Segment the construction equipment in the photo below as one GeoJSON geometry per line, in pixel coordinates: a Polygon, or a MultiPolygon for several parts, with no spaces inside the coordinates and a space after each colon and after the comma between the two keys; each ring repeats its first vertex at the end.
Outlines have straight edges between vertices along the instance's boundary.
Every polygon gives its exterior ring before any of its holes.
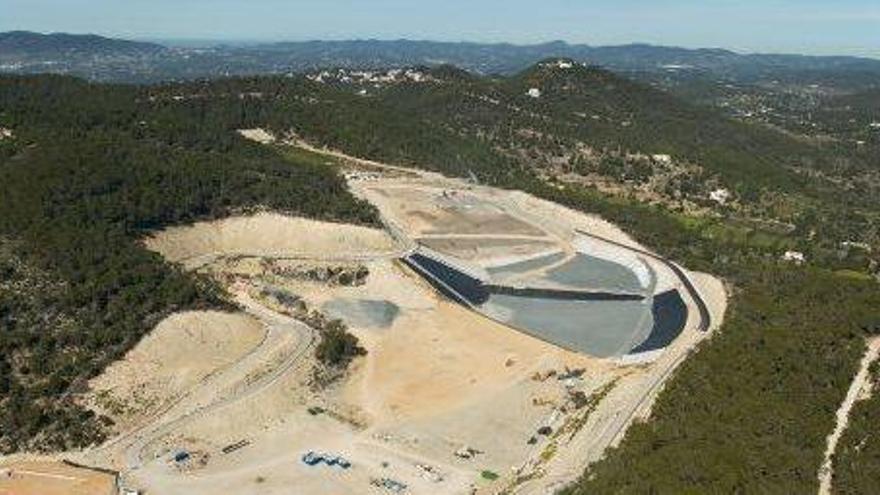
{"type": "Polygon", "coordinates": [[[407,485],[398,481],[388,478],[373,478],[370,483],[375,486],[380,488],[384,488],[395,493],[402,493],[407,490],[407,485]]]}

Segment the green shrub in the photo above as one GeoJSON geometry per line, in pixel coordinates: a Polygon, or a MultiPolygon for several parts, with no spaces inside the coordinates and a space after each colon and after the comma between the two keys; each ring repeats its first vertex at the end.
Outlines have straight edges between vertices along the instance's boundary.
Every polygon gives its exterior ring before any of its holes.
{"type": "Polygon", "coordinates": [[[357,337],[348,332],[344,324],[338,320],[331,320],[324,329],[320,331],[320,341],[316,349],[316,357],[322,363],[329,366],[340,368],[346,367],[353,358],[366,354],[366,350],[360,346],[357,337]]]}

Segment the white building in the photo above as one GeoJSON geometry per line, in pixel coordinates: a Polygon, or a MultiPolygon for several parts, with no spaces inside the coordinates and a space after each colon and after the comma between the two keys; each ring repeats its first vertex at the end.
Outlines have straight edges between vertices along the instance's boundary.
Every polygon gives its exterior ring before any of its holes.
{"type": "Polygon", "coordinates": [[[721,205],[725,204],[730,200],[731,194],[729,190],[722,188],[720,188],[710,192],[709,197],[711,200],[721,205]]]}
{"type": "Polygon", "coordinates": [[[425,80],[426,78],[424,74],[420,72],[412,70],[407,70],[405,74],[407,78],[415,82],[421,82],[425,80]]]}
{"type": "Polygon", "coordinates": [[[540,98],[542,93],[541,92],[538,88],[530,88],[527,93],[527,95],[533,98],[540,98]]]}
{"type": "Polygon", "coordinates": [[[802,264],[806,262],[806,257],[802,252],[794,251],[786,251],[783,256],[784,261],[792,262],[798,265],[802,264]]]}
{"type": "Polygon", "coordinates": [[[667,165],[672,163],[672,158],[670,155],[666,154],[655,154],[651,156],[651,157],[654,162],[667,165]]]}
{"type": "Polygon", "coordinates": [[[862,250],[868,252],[872,252],[872,247],[869,243],[854,241],[845,241],[841,242],[841,247],[848,249],[854,248],[862,250]]]}

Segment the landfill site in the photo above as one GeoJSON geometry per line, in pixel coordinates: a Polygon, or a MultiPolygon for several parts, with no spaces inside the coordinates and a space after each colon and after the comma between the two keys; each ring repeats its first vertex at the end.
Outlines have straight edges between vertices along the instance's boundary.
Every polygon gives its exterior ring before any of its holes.
{"type": "MultiPolygon", "coordinates": [[[[629,424],[648,415],[654,398],[679,363],[722,322],[726,300],[722,283],[710,275],[691,272],[645,249],[611,223],[518,192],[492,188],[461,180],[335,156],[345,162],[350,190],[379,209],[384,229],[320,222],[266,212],[168,229],[144,240],[146,246],[170,261],[218,280],[238,303],[239,311],[188,311],[167,317],[122,360],[91,381],[84,403],[114,420],[114,435],[102,445],[63,456],[68,461],[117,473],[114,482],[119,493],[166,494],[432,494],[551,493],[577,478],[588,465],[621,440],[629,424]],[[341,320],[366,351],[338,374],[319,373],[315,355],[318,334],[309,324],[314,315],[341,320]]],[[[14,464],[0,470],[0,494],[16,472],[20,483],[28,471],[14,464]]]]}

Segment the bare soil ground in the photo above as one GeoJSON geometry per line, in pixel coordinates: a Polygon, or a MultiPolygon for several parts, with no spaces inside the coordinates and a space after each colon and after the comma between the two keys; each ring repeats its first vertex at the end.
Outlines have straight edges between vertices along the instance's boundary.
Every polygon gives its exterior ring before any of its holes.
{"type": "Polygon", "coordinates": [[[534,406],[534,397],[557,402],[565,395],[564,387],[556,380],[532,381],[532,374],[566,367],[587,367],[599,374],[610,366],[559,349],[515,332],[437,297],[431,288],[403,271],[390,260],[370,263],[371,276],[363,287],[325,287],[315,283],[289,281],[278,285],[302,295],[312,306],[336,297],[385,299],[398,305],[402,312],[391,327],[380,332],[354,327],[369,353],[356,364],[349,378],[332,388],[315,393],[307,387],[308,373],[292,374],[261,395],[230,406],[218,414],[201,418],[181,428],[155,449],[161,458],[132,473],[130,479],[158,493],[210,493],[229,482],[243,493],[285,493],[282,488],[294,484],[309,493],[326,493],[321,487],[334,487],[336,493],[370,493],[369,478],[388,476],[408,483],[411,493],[465,493],[484,468],[505,472],[528,450],[526,442],[551,406],[534,406]],[[303,466],[298,457],[312,449],[346,456],[358,468],[349,472],[303,466]],[[178,449],[210,453],[206,466],[183,470],[199,477],[181,476],[181,470],[166,461],[178,449]],[[467,444],[482,451],[474,460],[460,460],[453,454],[467,444]],[[222,454],[222,447],[247,438],[252,443],[234,454],[222,454]],[[432,482],[418,464],[429,465],[443,474],[444,481],[432,482]],[[312,417],[304,410],[317,405],[327,412],[312,417]]]}
{"type": "MultiPolygon", "coordinates": [[[[398,213],[395,218],[411,236],[416,237],[427,235],[446,235],[450,234],[487,236],[495,234],[541,237],[545,234],[540,228],[509,215],[493,203],[461,186],[446,188],[444,183],[437,184],[418,181],[388,181],[380,185],[374,184],[369,187],[372,201],[376,202],[380,201],[385,205],[395,209],[398,213]]],[[[449,183],[451,187],[456,183],[449,183]]]]}
{"type": "Polygon", "coordinates": [[[315,257],[359,255],[389,251],[395,247],[386,234],[379,230],[363,227],[310,220],[273,213],[259,213],[254,215],[228,218],[224,220],[198,223],[188,226],[175,227],[159,232],[144,241],[148,248],[159,253],[171,262],[182,262],[186,265],[196,259],[220,255],[247,255],[273,257],[315,257]],[[342,250],[337,252],[327,251],[328,247],[342,250]]]}
{"type": "Polygon", "coordinates": [[[271,133],[261,128],[257,128],[253,129],[243,129],[238,131],[241,136],[247,139],[263,144],[270,144],[275,142],[276,140],[275,136],[271,133]]]}
{"type": "Polygon", "coordinates": [[[226,313],[214,311],[192,311],[172,315],[164,320],[120,361],[116,362],[90,382],[90,393],[86,401],[96,410],[112,418],[118,431],[123,431],[143,421],[150,412],[159,409],[199,383],[213,373],[237,361],[258,345],[265,336],[265,329],[254,318],[242,313],[226,313]]]}
{"type": "Polygon", "coordinates": [[[7,495],[112,495],[116,494],[115,476],[88,469],[78,468],[58,462],[31,460],[18,462],[0,463],[0,494],[7,495]]]}

